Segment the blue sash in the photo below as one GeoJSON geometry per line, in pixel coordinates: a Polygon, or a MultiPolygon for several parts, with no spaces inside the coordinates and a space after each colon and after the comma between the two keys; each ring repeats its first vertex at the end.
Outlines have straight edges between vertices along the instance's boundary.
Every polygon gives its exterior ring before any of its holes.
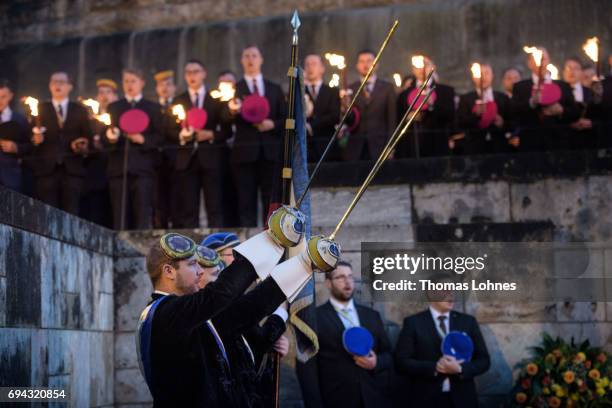
{"type": "Polygon", "coordinates": [[[153,394],[152,385],[151,349],[152,325],[154,313],[157,307],[168,296],[162,296],[154,301],[143,310],[139,319],[136,340],[136,346],[140,370],[152,394],[153,394]]]}

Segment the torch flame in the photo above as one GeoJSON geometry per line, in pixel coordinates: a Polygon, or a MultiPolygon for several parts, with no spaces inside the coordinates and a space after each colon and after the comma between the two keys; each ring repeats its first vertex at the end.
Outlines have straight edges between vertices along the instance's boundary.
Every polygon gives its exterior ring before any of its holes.
{"type": "Polygon", "coordinates": [[[325,57],[328,61],[330,65],[339,69],[342,70],[346,68],[345,59],[345,57],[341,55],[332,53],[325,53],[325,57]]]}
{"type": "Polygon", "coordinates": [[[402,83],[402,78],[400,74],[398,73],[394,73],[393,76],[393,78],[397,87],[401,87],[402,83]]]}
{"type": "Polygon", "coordinates": [[[28,96],[23,99],[23,103],[29,107],[31,116],[35,117],[38,116],[38,105],[39,101],[35,98],[28,96]]]}
{"type": "Polygon", "coordinates": [[[109,113],[102,113],[104,114],[96,115],[95,117],[98,121],[108,126],[112,125],[111,124],[111,118],[109,113]]]}
{"type": "Polygon", "coordinates": [[[425,64],[425,60],[424,56],[420,55],[414,55],[413,57],[412,55],[411,62],[412,64],[415,68],[420,69],[424,68],[425,64]]]}
{"type": "Polygon", "coordinates": [[[336,73],[335,72],[332,76],[332,78],[329,83],[329,87],[334,88],[339,86],[340,78],[338,74],[336,73]]]}
{"type": "Polygon", "coordinates": [[[224,81],[219,83],[218,89],[212,90],[210,95],[215,99],[220,99],[220,101],[225,102],[232,100],[234,98],[236,90],[231,82],[224,81]]]}
{"type": "Polygon", "coordinates": [[[471,65],[471,71],[473,78],[478,79],[480,79],[482,75],[481,70],[481,64],[476,62],[471,65]]]}
{"type": "Polygon", "coordinates": [[[531,54],[537,66],[540,67],[542,62],[543,53],[542,50],[541,50],[536,47],[534,47],[524,46],[523,49],[526,53],[531,54]]]}
{"type": "Polygon", "coordinates": [[[546,68],[547,68],[551,75],[551,79],[556,80],[560,79],[559,78],[559,71],[557,67],[552,64],[548,64],[546,68]]]}
{"type": "Polygon", "coordinates": [[[587,40],[583,46],[583,50],[592,61],[597,63],[599,59],[599,41],[597,37],[593,37],[588,39],[587,40]]]}
{"type": "Polygon", "coordinates": [[[179,121],[181,121],[185,120],[186,116],[186,114],[183,106],[179,104],[178,105],[174,105],[172,108],[172,114],[176,116],[179,121]]]}
{"type": "Polygon", "coordinates": [[[89,98],[82,101],[83,105],[87,106],[87,107],[91,108],[91,109],[95,116],[96,115],[99,113],[99,109],[100,103],[97,101],[93,99],[89,98]]]}

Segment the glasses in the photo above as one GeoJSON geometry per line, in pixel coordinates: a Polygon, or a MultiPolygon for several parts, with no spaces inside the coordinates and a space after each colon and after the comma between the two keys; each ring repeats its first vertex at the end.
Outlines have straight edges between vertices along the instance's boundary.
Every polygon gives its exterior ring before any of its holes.
{"type": "Polygon", "coordinates": [[[196,253],[196,244],[192,239],[176,233],[169,233],[163,235],[160,239],[160,245],[166,256],[173,260],[181,260],[189,258],[196,253]]]}
{"type": "Polygon", "coordinates": [[[354,281],[356,279],[352,276],[354,275],[340,275],[342,276],[337,276],[330,279],[331,280],[335,281],[336,280],[350,281],[354,281]]]}

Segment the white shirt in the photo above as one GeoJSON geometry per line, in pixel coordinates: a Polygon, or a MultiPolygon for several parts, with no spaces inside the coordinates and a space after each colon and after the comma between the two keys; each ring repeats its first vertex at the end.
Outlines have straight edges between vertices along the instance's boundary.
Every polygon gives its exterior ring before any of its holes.
{"type": "Polygon", "coordinates": [[[128,102],[128,103],[132,103],[132,102],[136,103],[140,102],[140,101],[142,98],[143,97],[142,94],[138,94],[136,97],[132,98],[126,95],[125,97],[128,102]]]}
{"type": "Polygon", "coordinates": [[[245,75],[244,78],[246,82],[250,92],[252,93],[254,92],[253,85],[253,79],[256,82],[259,95],[261,96],[265,96],[265,88],[262,74],[260,73],[259,75],[253,76],[245,75]]]}
{"type": "Polygon", "coordinates": [[[172,103],[172,99],[174,98],[161,98],[160,96],[159,100],[159,104],[162,106],[165,106],[167,103],[168,105],[172,103]]]}
{"type": "MultiPolygon", "coordinates": [[[[365,86],[365,90],[369,93],[371,94],[374,89],[376,81],[377,81],[377,76],[376,74],[372,74],[368,80],[368,81],[365,86]]],[[[362,82],[365,77],[365,76],[361,78],[361,80],[362,82]]]]}
{"type": "Polygon", "coordinates": [[[319,92],[323,82],[324,81],[321,80],[311,83],[304,81],[305,85],[310,93],[311,91],[312,93],[312,87],[314,87],[315,91],[315,95],[312,96],[318,96],[319,92]]]}
{"type": "Polygon", "coordinates": [[[584,102],[584,90],[582,84],[579,82],[575,83],[577,84],[572,85],[570,84],[573,90],[573,94],[576,102],[584,102]]]}
{"type": "Polygon", "coordinates": [[[198,97],[198,106],[193,106],[201,109],[203,108],[204,98],[206,94],[206,89],[204,85],[202,85],[199,89],[195,91],[191,89],[189,89],[190,98],[193,104],[195,100],[196,94],[198,97]]]}
{"type": "Polygon", "coordinates": [[[491,87],[484,89],[484,98],[481,94],[480,96],[480,89],[477,89],[477,93],[482,101],[485,103],[492,102],[494,101],[494,95],[493,90],[491,87]]]}
{"type": "MultiPolygon", "coordinates": [[[[440,323],[439,316],[445,316],[444,323],[446,329],[446,333],[448,333],[450,328],[450,313],[441,313],[436,310],[430,306],[430,312],[434,321],[434,324],[439,335],[440,335],[442,339],[445,335],[440,327],[440,323]]],[[[446,377],[442,384],[442,392],[450,392],[450,381],[448,377],[446,377]]]]}
{"type": "Polygon", "coordinates": [[[68,104],[69,102],[68,98],[63,99],[65,100],[60,101],[52,100],[52,103],[57,114],[58,112],[58,106],[61,106],[62,112],[62,122],[65,122],[68,108],[68,104]]]}
{"type": "Polygon", "coordinates": [[[12,111],[9,105],[2,111],[2,113],[0,116],[0,123],[3,123],[11,121],[12,117],[12,111]]]}
{"type": "Polygon", "coordinates": [[[359,317],[356,310],[353,299],[351,299],[345,304],[334,298],[330,297],[329,301],[337,313],[345,328],[355,327],[360,325],[359,317]]]}

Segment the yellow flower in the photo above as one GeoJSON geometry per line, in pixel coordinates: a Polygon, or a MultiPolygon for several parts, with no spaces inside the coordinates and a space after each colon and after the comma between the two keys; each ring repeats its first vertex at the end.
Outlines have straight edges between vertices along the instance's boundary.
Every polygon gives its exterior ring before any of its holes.
{"type": "Polygon", "coordinates": [[[558,388],[555,393],[556,396],[560,398],[561,398],[567,395],[564,389],[562,388],[558,388]]]}
{"type": "Polygon", "coordinates": [[[604,388],[598,387],[596,389],[596,393],[600,396],[606,395],[605,394],[606,392],[604,388]]]}
{"type": "Polygon", "coordinates": [[[600,380],[605,388],[607,386],[610,385],[610,382],[608,377],[604,377],[600,380]]]}
{"type": "Polygon", "coordinates": [[[588,374],[589,378],[593,379],[594,380],[599,380],[601,376],[599,370],[595,369],[591,369],[588,374]]]}
{"type": "Polygon", "coordinates": [[[563,373],[563,377],[564,381],[568,384],[571,384],[575,379],[575,374],[573,371],[569,370],[563,373]]]}
{"type": "Polygon", "coordinates": [[[548,353],[545,358],[545,362],[550,365],[554,365],[556,362],[556,357],[552,353],[548,353]]]}
{"type": "Polygon", "coordinates": [[[534,363],[529,363],[526,368],[527,373],[531,376],[533,376],[537,374],[538,372],[538,366],[534,363]]]}
{"type": "Polygon", "coordinates": [[[524,393],[520,392],[518,393],[517,393],[515,397],[516,401],[520,404],[523,404],[527,399],[527,395],[524,393]]]}
{"type": "Polygon", "coordinates": [[[549,395],[550,393],[550,389],[548,387],[544,387],[542,390],[543,394],[545,395],[549,395]]]}
{"type": "Polygon", "coordinates": [[[577,363],[581,363],[585,361],[586,361],[586,356],[583,352],[578,352],[574,358],[574,361],[577,363]]]}
{"type": "Polygon", "coordinates": [[[576,393],[572,393],[574,394],[570,394],[572,395],[570,396],[572,400],[577,401],[579,399],[579,395],[576,393]]]}

